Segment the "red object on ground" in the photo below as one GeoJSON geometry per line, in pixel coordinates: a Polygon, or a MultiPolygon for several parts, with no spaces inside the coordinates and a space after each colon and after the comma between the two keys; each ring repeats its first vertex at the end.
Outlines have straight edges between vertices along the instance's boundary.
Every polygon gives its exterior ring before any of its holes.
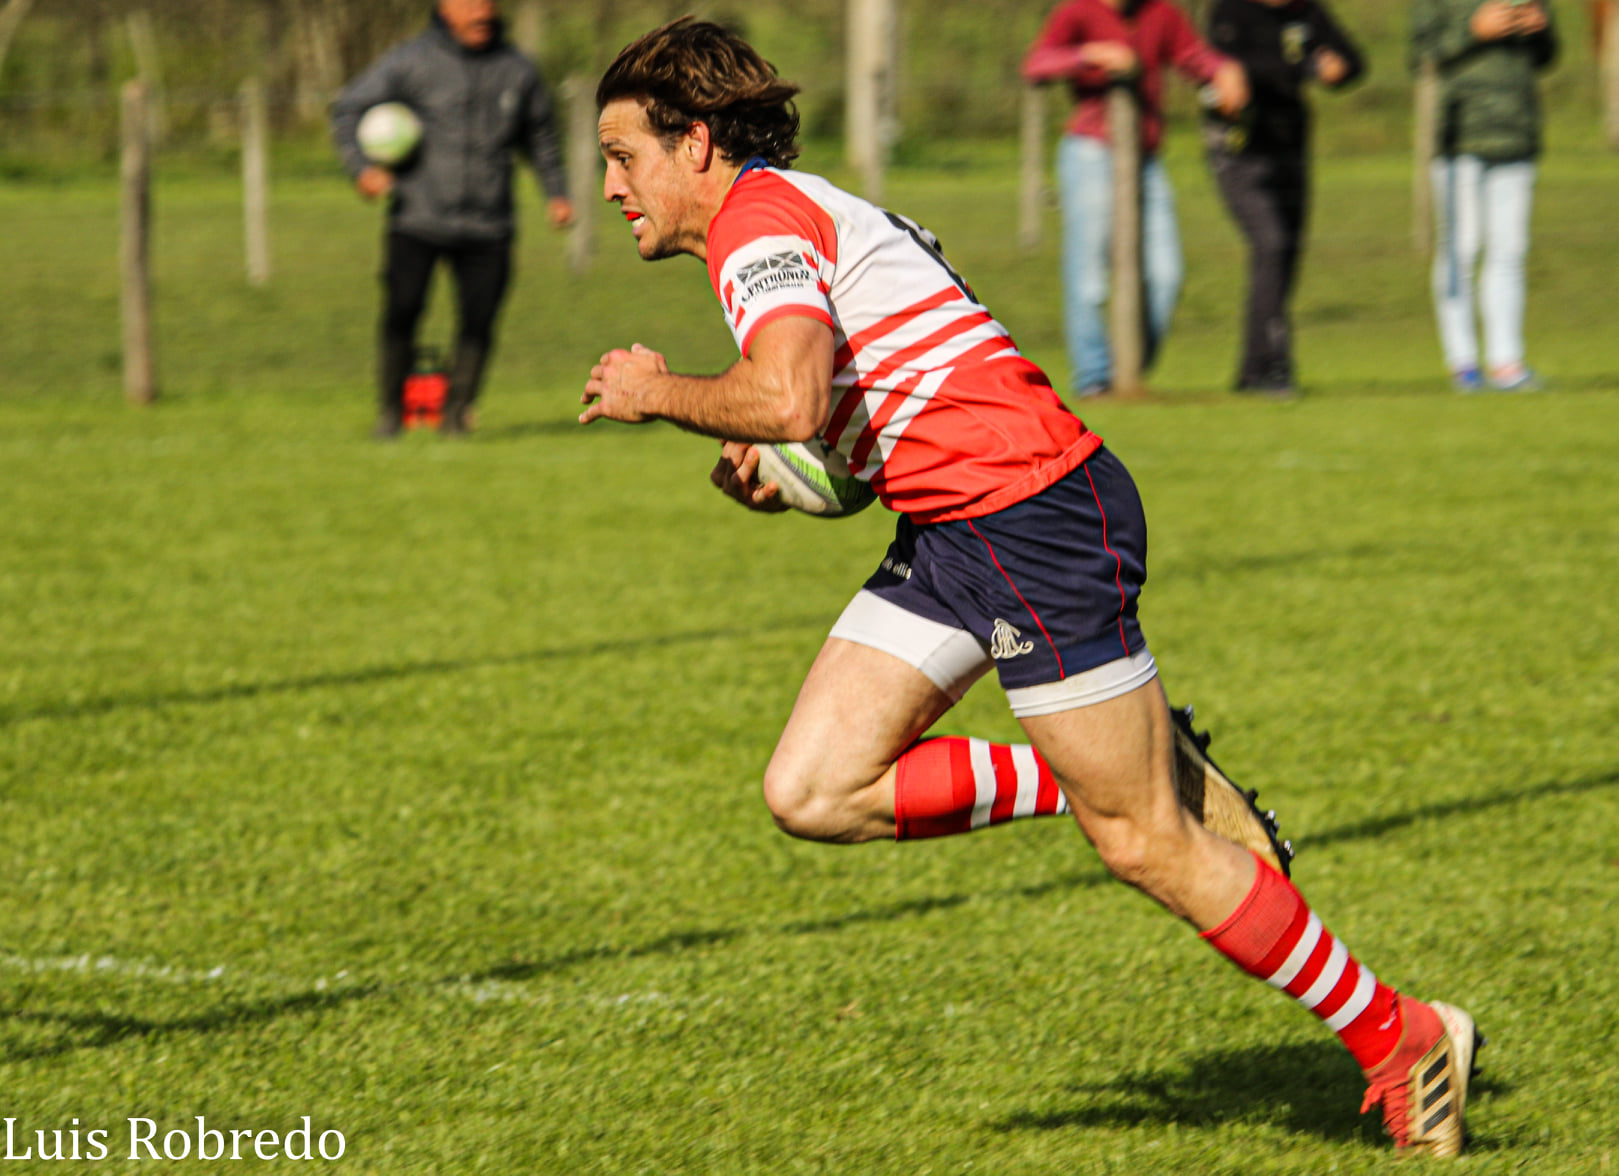
{"type": "Polygon", "coordinates": [[[434,358],[418,359],[417,368],[405,379],[403,397],[403,422],[406,428],[418,428],[437,427],[440,423],[449,387],[448,375],[434,358]]]}

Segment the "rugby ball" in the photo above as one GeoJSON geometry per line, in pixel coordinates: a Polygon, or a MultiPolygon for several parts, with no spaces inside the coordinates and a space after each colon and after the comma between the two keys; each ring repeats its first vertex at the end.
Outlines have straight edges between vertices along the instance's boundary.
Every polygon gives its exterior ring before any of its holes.
{"type": "Polygon", "coordinates": [[[382,167],[393,167],[407,159],[420,143],[422,127],[420,120],[411,108],[400,102],[386,102],[369,108],[360,119],[357,130],[357,139],[362,151],[371,162],[382,167]]]}
{"type": "Polygon", "coordinates": [[[840,517],[855,514],[878,498],[869,483],[852,475],[843,455],[819,439],[804,443],[758,444],[759,464],[756,480],[759,484],[775,481],[779,488],[781,501],[794,509],[820,517],[840,517]]]}

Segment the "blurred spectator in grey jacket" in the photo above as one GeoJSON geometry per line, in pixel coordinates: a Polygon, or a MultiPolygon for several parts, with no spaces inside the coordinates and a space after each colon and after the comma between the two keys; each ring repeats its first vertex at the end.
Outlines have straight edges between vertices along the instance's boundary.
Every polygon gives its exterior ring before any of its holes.
{"type": "Polygon", "coordinates": [[[403,427],[403,384],[414,363],[416,329],[425,307],[432,274],[441,257],[450,263],[458,293],[458,331],[440,429],[447,434],[466,433],[492,345],[496,317],[509,283],[515,222],[512,194],[512,151],[524,152],[548,193],[548,220],[558,229],[572,222],[552,99],[535,66],[505,40],[497,0],[437,0],[428,30],[389,52],[341,91],[330,112],[333,138],[359,193],[367,199],[389,198],[384,284],[386,293],[378,356],[380,409],[374,436],[390,439],[403,427]],[[408,105],[423,124],[420,145],[405,162],[391,170],[368,161],[356,140],[359,121],[368,108],[387,101],[408,105]]]}

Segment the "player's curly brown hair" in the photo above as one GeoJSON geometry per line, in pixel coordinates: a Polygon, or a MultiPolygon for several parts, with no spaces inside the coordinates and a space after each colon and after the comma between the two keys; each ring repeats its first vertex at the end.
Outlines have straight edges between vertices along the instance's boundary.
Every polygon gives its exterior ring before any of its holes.
{"type": "Polygon", "coordinates": [[[757,154],[774,167],[788,167],[798,154],[799,115],[792,99],[800,88],[780,79],[774,66],[764,60],[750,44],[719,25],[687,15],[648,33],[622,50],[601,79],[595,95],[598,111],[614,100],[629,98],[644,100],[650,129],[671,149],[693,122],[707,124],[713,142],[728,162],[740,163],[757,154]]]}

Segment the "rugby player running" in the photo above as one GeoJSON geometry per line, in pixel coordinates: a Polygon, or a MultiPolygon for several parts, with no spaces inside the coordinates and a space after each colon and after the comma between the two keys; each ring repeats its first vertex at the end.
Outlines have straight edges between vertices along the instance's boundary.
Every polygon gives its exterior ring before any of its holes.
{"type": "Polygon", "coordinates": [[[723,442],[714,483],[752,510],[782,510],[774,483],[758,484],[756,443],[825,439],[900,517],[887,555],[838,620],[808,674],[764,777],[764,796],[780,828],[795,836],[834,843],[967,832],[1008,819],[1070,811],[1110,872],[1191,924],[1223,956],[1307,1006],[1339,1036],[1368,1077],[1363,1112],[1378,1104],[1398,1148],[1444,1156],[1462,1152],[1465,1099],[1478,1037],[1466,1011],[1397,994],[1358,962],[1311,911],[1292,883],[1257,854],[1211,832],[1176,797],[1171,716],[1136,615],[1147,550],[1144,512],[1129,473],[1061,400],[947,262],[925,229],[789,166],[797,154],[796,92],[750,45],[716,25],[683,17],[622,50],[597,87],[600,148],[606,160],[605,199],[620,204],[644,260],[688,254],[704,261],[741,357],[716,376],[672,374],[660,354],[639,344],[603,355],[586,384],[580,422],[665,420],[723,442]],[[924,734],[992,666],[1031,745],[924,734]]]}

